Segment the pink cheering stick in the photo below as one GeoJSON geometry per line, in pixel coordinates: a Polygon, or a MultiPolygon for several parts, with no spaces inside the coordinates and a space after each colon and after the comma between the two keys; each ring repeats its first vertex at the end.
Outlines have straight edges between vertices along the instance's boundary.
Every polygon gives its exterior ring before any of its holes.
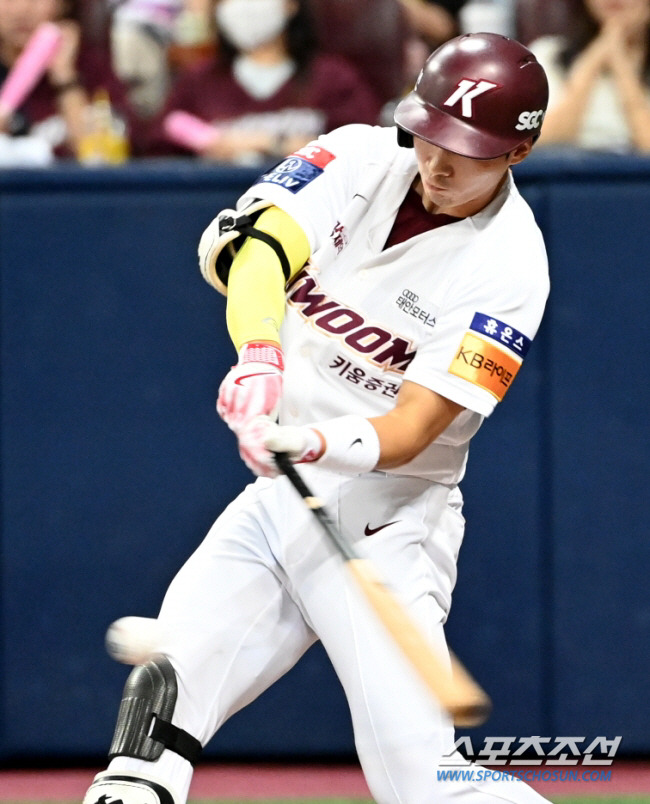
{"type": "Polygon", "coordinates": [[[200,153],[219,138],[220,132],[218,128],[191,114],[183,111],[173,111],[166,115],[163,121],[163,126],[165,133],[170,140],[185,147],[200,153]]]}
{"type": "Polygon", "coordinates": [[[53,23],[43,23],[35,31],[30,38],[8,74],[0,89],[0,117],[8,117],[18,108],[29,94],[45,72],[56,54],[62,39],[62,33],[58,26],[53,23]]]}

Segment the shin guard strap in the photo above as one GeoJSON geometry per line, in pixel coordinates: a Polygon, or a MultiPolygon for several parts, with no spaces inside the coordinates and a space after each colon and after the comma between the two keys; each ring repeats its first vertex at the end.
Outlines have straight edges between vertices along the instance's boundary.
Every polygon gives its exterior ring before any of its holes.
{"type": "Polygon", "coordinates": [[[161,743],[168,749],[176,753],[194,765],[199,758],[202,751],[202,746],[200,742],[186,731],[175,726],[170,722],[163,720],[154,715],[153,725],[149,735],[152,739],[161,743]]]}

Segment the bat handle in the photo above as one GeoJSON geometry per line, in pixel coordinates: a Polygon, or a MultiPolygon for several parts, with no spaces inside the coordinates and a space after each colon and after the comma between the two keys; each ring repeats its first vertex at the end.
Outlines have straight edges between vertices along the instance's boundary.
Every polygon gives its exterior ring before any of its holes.
{"type": "Polygon", "coordinates": [[[295,468],[287,453],[283,452],[275,452],[274,457],[276,464],[280,470],[288,479],[304,500],[311,499],[315,499],[312,493],[305,483],[300,475],[295,468]]]}
{"type": "Polygon", "coordinates": [[[306,505],[312,512],[343,557],[348,561],[359,557],[354,548],[341,534],[338,528],[332,520],[321,499],[313,494],[287,454],[282,452],[276,452],[274,456],[276,464],[303,499],[306,505]]]}

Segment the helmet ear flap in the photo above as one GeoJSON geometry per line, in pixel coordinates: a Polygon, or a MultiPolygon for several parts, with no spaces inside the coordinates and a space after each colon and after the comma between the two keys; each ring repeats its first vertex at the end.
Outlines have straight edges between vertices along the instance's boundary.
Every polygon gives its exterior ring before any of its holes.
{"type": "Polygon", "coordinates": [[[410,148],[414,148],[414,139],[412,134],[397,126],[397,142],[399,147],[410,148]]]}

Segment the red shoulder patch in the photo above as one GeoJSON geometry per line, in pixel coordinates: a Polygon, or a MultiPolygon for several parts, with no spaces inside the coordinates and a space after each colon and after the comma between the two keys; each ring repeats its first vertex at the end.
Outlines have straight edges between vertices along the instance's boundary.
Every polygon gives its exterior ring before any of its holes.
{"type": "Polygon", "coordinates": [[[291,156],[296,156],[322,169],[333,160],[337,157],[336,156],[322,147],[315,145],[307,145],[291,154],[291,156]]]}

